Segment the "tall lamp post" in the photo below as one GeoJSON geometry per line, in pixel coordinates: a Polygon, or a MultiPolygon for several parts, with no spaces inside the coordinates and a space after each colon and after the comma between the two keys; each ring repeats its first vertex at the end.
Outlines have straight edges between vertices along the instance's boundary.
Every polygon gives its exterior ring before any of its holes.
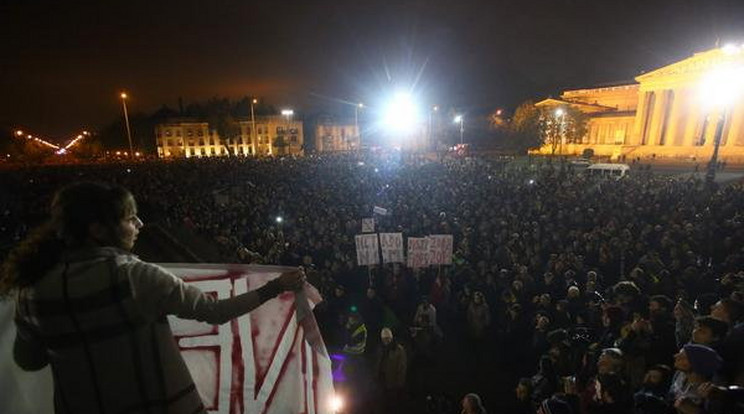
{"type": "Polygon", "coordinates": [[[434,141],[433,139],[432,128],[432,120],[433,114],[438,112],[439,108],[438,105],[434,105],[429,112],[428,123],[428,128],[427,132],[428,136],[428,144],[430,147],[430,149],[436,150],[436,145],[433,145],[434,141]]]}
{"type": "Polygon", "coordinates": [[[126,103],[128,96],[125,92],[121,92],[120,96],[122,100],[123,112],[124,115],[127,134],[129,146],[129,153],[130,157],[134,157],[133,145],[132,142],[131,131],[128,117],[128,113],[126,103]]]}
{"type": "Polygon", "coordinates": [[[557,136],[556,138],[560,139],[559,144],[559,154],[562,155],[563,153],[563,148],[565,137],[564,129],[565,121],[565,110],[562,108],[558,108],[555,112],[556,118],[560,119],[560,123],[558,128],[556,131],[557,136]]]}
{"type": "MultiPolygon", "coordinates": [[[[703,77],[701,84],[702,101],[709,109],[711,113],[716,112],[720,114],[717,120],[714,138],[714,149],[708,164],[705,179],[706,185],[712,189],[715,180],[718,163],[719,148],[725,128],[730,116],[730,112],[734,103],[744,95],[744,64],[735,65],[723,64],[703,77]]],[[[723,49],[726,54],[730,53],[723,49]]]]}
{"type": "Polygon", "coordinates": [[[252,97],[250,105],[251,114],[252,132],[252,140],[254,155],[257,155],[258,149],[258,139],[255,118],[254,105],[258,103],[258,99],[252,97]]]}
{"type": "MultiPolygon", "coordinates": [[[[359,146],[361,149],[361,130],[359,126],[359,111],[364,108],[364,104],[360,102],[355,106],[355,125],[358,141],[359,139],[359,146]]],[[[348,142],[347,145],[347,150],[349,149],[348,146],[348,142]]]]}
{"type": "Polygon", "coordinates": [[[284,136],[285,140],[284,142],[285,146],[289,146],[291,144],[288,142],[288,138],[291,118],[295,112],[291,109],[282,109],[281,113],[286,119],[286,127],[284,132],[284,136]]]}
{"type": "Polygon", "coordinates": [[[457,115],[454,119],[454,123],[459,123],[460,137],[460,144],[462,145],[464,142],[464,116],[462,115],[457,115]]]}

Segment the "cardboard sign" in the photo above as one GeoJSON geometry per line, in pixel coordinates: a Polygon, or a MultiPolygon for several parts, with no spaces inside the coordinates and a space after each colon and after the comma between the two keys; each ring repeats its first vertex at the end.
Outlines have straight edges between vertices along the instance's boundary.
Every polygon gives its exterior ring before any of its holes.
{"type": "Polygon", "coordinates": [[[403,244],[403,240],[402,233],[380,233],[379,235],[381,252],[382,252],[383,263],[404,263],[403,244]]]}
{"type": "Polygon", "coordinates": [[[362,221],[362,233],[371,233],[375,232],[375,219],[373,218],[363,218],[362,221]]]}
{"type": "Polygon", "coordinates": [[[448,265],[452,264],[453,246],[453,235],[428,235],[429,243],[429,264],[436,265],[448,265]]]}
{"type": "Polygon", "coordinates": [[[429,262],[428,260],[429,248],[429,239],[425,237],[419,238],[415,238],[409,237],[407,240],[408,246],[407,253],[407,266],[410,268],[419,268],[428,266],[429,262]]]}
{"type": "Polygon", "coordinates": [[[360,235],[356,235],[355,237],[357,257],[358,266],[366,266],[379,264],[379,246],[377,234],[364,234],[360,235]]]}
{"type": "Polygon", "coordinates": [[[374,214],[378,214],[384,216],[388,215],[389,213],[388,209],[383,208],[378,206],[374,206],[373,211],[374,214]]]}

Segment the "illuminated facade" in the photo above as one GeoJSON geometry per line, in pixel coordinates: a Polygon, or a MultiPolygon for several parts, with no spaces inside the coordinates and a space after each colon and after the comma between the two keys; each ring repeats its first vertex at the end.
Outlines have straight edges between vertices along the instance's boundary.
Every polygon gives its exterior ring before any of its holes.
{"type": "Polygon", "coordinates": [[[221,139],[216,130],[210,128],[207,122],[182,119],[156,125],[155,132],[157,149],[159,158],[180,158],[225,156],[229,154],[241,156],[302,155],[304,151],[303,126],[301,121],[282,116],[256,116],[255,135],[252,120],[238,120],[240,134],[232,139],[221,139]]]}
{"type": "MultiPolygon", "coordinates": [[[[609,156],[614,159],[653,158],[669,158],[707,160],[712,154],[716,131],[720,128],[721,136],[719,157],[725,161],[744,162],[744,93],[723,109],[713,109],[705,105],[702,98],[705,78],[713,71],[722,67],[744,68],[744,48],[724,48],[698,53],[689,58],[644,74],[635,78],[636,83],[597,88],[564,91],[559,99],[546,99],[535,104],[542,107],[557,108],[564,106],[572,106],[588,116],[587,133],[575,142],[568,142],[564,136],[557,153],[578,155],[588,148],[592,149],[596,155],[609,156]]],[[[544,145],[535,153],[550,154],[553,150],[550,145],[544,145]]]]}
{"type": "Polygon", "coordinates": [[[315,148],[317,152],[329,152],[350,151],[359,150],[361,145],[361,139],[358,126],[354,124],[342,124],[325,123],[316,125],[315,132],[315,148]]]}

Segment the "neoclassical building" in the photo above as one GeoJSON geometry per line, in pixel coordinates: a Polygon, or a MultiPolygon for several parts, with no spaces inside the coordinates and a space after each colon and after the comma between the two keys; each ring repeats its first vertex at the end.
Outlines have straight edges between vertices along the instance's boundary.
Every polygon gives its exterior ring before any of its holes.
{"type": "Polygon", "coordinates": [[[278,115],[276,116],[259,116],[255,118],[255,131],[251,120],[239,120],[240,135],[232,140],[225,140],[220,138],[216,130],[212,129],[207,122],[189,119],[175,119],[155,126],[155,133],[158,156],[162,158],[180,158],[224,156],[228,155],[228,151],[234,155],[247,156],[300,155],[304,153],[303,122],[278,115]]]}
{"type": "MultiPolygon", "coordinates": [[[[725,75],[736,71],[744,78],[744,47],[727,46],[695,54],[689,58],[638,76],[633,83],[586,89],[564,91],[558,99],[550,98],[539,102],[535,105],[552,109],[570,106],[588,115],[587,132],[582,138],[569,143],[564,136],[558,151],[563,154],[580,154],[587,148],[593,149],[596,155],[610,156],[614,159],[653,158],[668,158],[706,160],[712,155],[716,133],[720,129],[721,136],[719,158],[727,161],[744,162],[744,90],[740,92],[732,102],[726,105],[708,105],[711,89],[720,87],[720,81],[726,82],[725,75]],[[723,74],[716,80],[717,72],[723,74]]],[[[546,145],[534,152],[549,154],[555,149],[552,145],[546,145]]],[[[741,87],[742,81],[730,79],[731,88],[741,87]]]]}

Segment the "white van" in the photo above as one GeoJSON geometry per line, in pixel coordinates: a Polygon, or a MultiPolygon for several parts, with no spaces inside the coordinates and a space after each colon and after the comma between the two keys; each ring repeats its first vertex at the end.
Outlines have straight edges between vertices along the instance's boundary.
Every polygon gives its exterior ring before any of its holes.
{"type": "Polygon", "coordinates": [[[630,170],[630,166],[626,164],[595,163],[586,168],[586,173],[592,176],[599,176],[611,178],[619,179],[628,175],[630,170]]]}

